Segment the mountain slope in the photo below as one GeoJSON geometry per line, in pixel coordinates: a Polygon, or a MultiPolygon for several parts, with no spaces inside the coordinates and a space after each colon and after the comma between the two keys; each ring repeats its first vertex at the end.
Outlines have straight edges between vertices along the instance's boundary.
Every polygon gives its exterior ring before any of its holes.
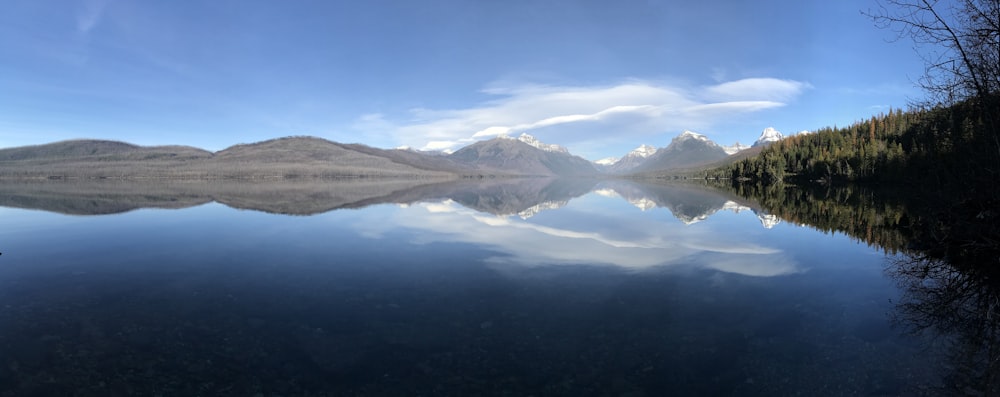
{"type": "Polygon", "coordinates": [[[540,141],[533,136],[526,133],[523,133],[516,139],[522,142],[539,149],[550,152],[555,152],[569,154],[568,149],[559,145],[555,144],[547,144],[540,141]]]}
{"type": "Polygon", "coordinates": [[[475,168],[464,164],[458,163],[450,159],[445,155],[439,152],[421,152],[409,150],[402,150],[396,149],[388,150],[375,148],[360,144],[345,144],[344,147],[360,152],[376,156],[387,158],[394,162],[429,171],[441,171],[462,174],[470,174],[476,172],[475,168]]]}
{"type": "Polygon", "coordinates": [[[215,153],[211,162],[221,169],[239,172],[238,168],[244,168],[254,173],[278,176],[346,176],[350,175],[367,176],[411,176],[428,173],[437,174],[442,171],[417,168],[412,165],[399,162],[385,155],[385,151],[362,151],[356,146],[351,146],[313,137],[287,137],[250,144],[237,145],[215,153]]]}
{"type": "Polygon", "coordinates": [[[727,157],[728,155],[723,148],[703,135],[689,131],[685,132],[674,138],[666,148],[659,149],[656,153],[650,156],[641,164],[629,172],[636,173],[691,168],[715,162],[727,157]]]}
{"type": "Polygon", "coordinates": [[[211,157],[212,153],[205,150],[187,146],[161,146],[145,147],[117,141],[97,140],[68,140],[49,144],[0,149],[0,161],[35,161],[39,162],[62,161],[70,159],[89,159],[97,161],[106,161],[145,160],[162,158],[185,159],[198,159],[211,157]]]}
{"type": "Polygon", "coordinates": [[[375,153],[364,153],[344,145],[313,137],[289,137],[249,144],[236,145],[216,153],[185,146],[166,146],[146,147],[112,141],[86,140],[59,142],[51,144],[0,150],[0,176],[11,178],[261,178],[308,176],[319,177],[375,176],[396,177],[437,176],[454,175],[450,172],[415,167],[375,153]]]}
{"type": "Polygon", "coordinates": [[[550,176],[554,175],[567,176],[584,176],[597,174],[597,170],[590,161],[567,153],[543,150],[518,140],[502,137],[475,143],[460,149],[447,157],[456,162],[476,167],[481,170],[512,174],[550,176]]]}
{"type": "Polygon", "coordinates": [[[607,167],[606,171],[612,173],[623,173],[631,171],[646,161],[651,156],[657,152],[657,148],[644,144],[631,151],[620,159],[607,167]]]}

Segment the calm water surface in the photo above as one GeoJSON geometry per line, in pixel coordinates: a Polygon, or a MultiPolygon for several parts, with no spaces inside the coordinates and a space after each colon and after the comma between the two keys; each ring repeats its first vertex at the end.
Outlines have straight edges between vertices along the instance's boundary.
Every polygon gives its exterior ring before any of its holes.
{"type": "MultiPolygon", "coordinates": [[[[146,196],[136,208],[107,193],[6,195],[0,220],[0,395],[221,395],[248,396],[357,395],[915,395],[934,380],[938,370],[928,345],[893,326],[892,313],[900,292],[886,272],[887,258],[882,251],[850,238],[784,222],[736,198],[697,187],[592,181],[566,184],[535,182],[439,189],[328,204],[311,202],[309,211],[286,205],[275,215],[231,196],[146,196]],[[163,199],[179,208],[149,203],[163,199]],[[105,215],[85,215],[88,206],[105,215]]],[[[342,186],[302,195],[330,202],[342,186]]]]}

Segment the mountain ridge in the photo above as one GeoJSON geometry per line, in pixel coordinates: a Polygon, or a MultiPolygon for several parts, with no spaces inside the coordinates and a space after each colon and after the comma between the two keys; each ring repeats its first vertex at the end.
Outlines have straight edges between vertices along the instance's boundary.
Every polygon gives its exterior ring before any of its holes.
{"type": "Polygon", "coordinates": [[[629,171],[631,173],[643,173],[672,170],[687,169],[716,162],[729,156],[722,147],[705,136],[692,131],[685,131],[673,139],[667,147],[659,149],[640,164],[629,171]]]}
{"type": "Polygon", "coordinates": [[[477,142],[462,148],[447,156],[451,160],[489,170],[501,172],[514,172],[525,175],[542,176],[588,176],[597,175],[598,171],[590,161],[577,156],[572,155],[567,152],[543,150],[517,139],[506,137],[498,137],[493,139],[477,142]]]}
{"type": "Polygon", "coordinates": [[[267,178],[290,177],[363,177],[468,176],[485,175],[508,176],[597,176],[603,174],[620,175],[695,168],[701,165],[719,162],[731,151],[698,132],[684,131],[663,148],[643,144],[613,161],[593,162],[572,154],[563,146],[543,142],[526,133],[515,138],[504,136],[471,144],[450,154],[422,152],[409,149],[380,149],[357,143],[340,143],[313,136],[291,136],[235,145],[213,152],[195,147],[179,145],[143,146],[112,140],[85,139],[62,141],[39,145],[0,149],[0,178],[52,178],[73,177],[96,178],[267,178]]]}

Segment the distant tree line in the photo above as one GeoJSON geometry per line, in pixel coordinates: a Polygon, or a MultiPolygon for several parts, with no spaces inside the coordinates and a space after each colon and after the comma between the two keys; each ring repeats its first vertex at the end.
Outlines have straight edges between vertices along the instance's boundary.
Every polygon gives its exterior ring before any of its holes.
{"type": "MultiPolygon", "coordinates": [[[[799,182],[872,182],[902,184],[932,184],[938,187],[969,186],[995,181],[1000,174],[1000,141],[995,127],[1000,109],[987,110],[970,100],[951,106],[907,111],[895,110],[875,116],[847,127],[832,127],[819,130],[812,134],[792,136],[765,148],[760,154],[708,172],[707,177],[768,184],[784,181],[799,182]]],[[[996,103],[997,97],[986,99],[996,103]]]]}
{"type": "Polygon", "coordinates": [[[812,135],[791,137],[763,150],[759,155],[709,172],[707,176],[767,184],[783,181],[873,182],[918,185],[941,191],[957,188],[983,198],[998,191],[995,182],[1000,176],[1000,26],[1000,0],[958,0],[947,2],[924,0],[881,0],[876,10],[865,12],[878,27],[895,30],[898,39],[911,39],[925,63],[925,73],[917,82],[929,95],[909,111],[894,110],[856,123],[845,128],[825,128],[812,135]]]}
{"type": "Polygon", "coordinates": [[[902,287],[897,317],[911,332],[934,332],[948,349],[948,369],[934,392],[944,395],[1000,395],[1000,227],[1000,87],[1000,0],[882,0],[877,11],[867,13],[879,26],[895,29],[900,38],[912,38],[925,62],[925,72],[918,82],[929,96],[910,111],[894,110],[843,128],[826,128],[814,134],[789,138],[762,150],[759,155],[707,172],[709,178],[730,178],[733,183],[724,185],[743,196],[757,199],[765,209],[788,221],[842,233],[899,254],[887,271],[902,287]]]}

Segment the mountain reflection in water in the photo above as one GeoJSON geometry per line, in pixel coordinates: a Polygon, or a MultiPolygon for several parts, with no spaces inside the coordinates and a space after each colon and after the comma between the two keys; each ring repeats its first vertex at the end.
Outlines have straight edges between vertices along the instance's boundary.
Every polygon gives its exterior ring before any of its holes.
{"type": "Polygon", "coordinates": [[[255,210],[274,214],[313,215],[339,209],[355,208],[388,203],[402,204],[449,199],[473,210],[503,216],[516,214],[524,219],[545,210],[560,208],[572,199],[592,192],[600,195],[623,198],[642,210],[666,207],[678,219],[686,224],[699,222],[721,210],[738,212],[748,210],[756,213],[764,227],[771,228],[780,221],[777,217],[761,212],[758,206],[737,196],[696,184],[675,183],[655,184],[618,180],[600,180],[581,178],[517,178],[449,181],[401,179],[360,179],[339,180],[219,181],[162,181],[146,183],[129,181],[0,182],[0,206],[16,208],[36,209],[72,215],[103,215],[120,213],[143,208],[179,209],[217,202],[233,208],[255,210]]]}
{"type": "MultiPolygon", "coordinates": [[[[210,394],[215,395],[361,395],[407,393],[441,395],[666,395],[908,395],[996,393],[997,297],[993,274],[980,266],[955,264],[964,251],[923,250],[933,244],[914,231],[928,216],[910,214],[906,205],[860,190],[819,192],[722,190],[694,183],[642,183],[626,180],[524,178],[475,180],[381,180],[246,182],[70,182],[0,183],[2,257],[0,266],[0,395],[210,394]]],[[[990,254],[977,251],[973,263],[990,254]]]]}

